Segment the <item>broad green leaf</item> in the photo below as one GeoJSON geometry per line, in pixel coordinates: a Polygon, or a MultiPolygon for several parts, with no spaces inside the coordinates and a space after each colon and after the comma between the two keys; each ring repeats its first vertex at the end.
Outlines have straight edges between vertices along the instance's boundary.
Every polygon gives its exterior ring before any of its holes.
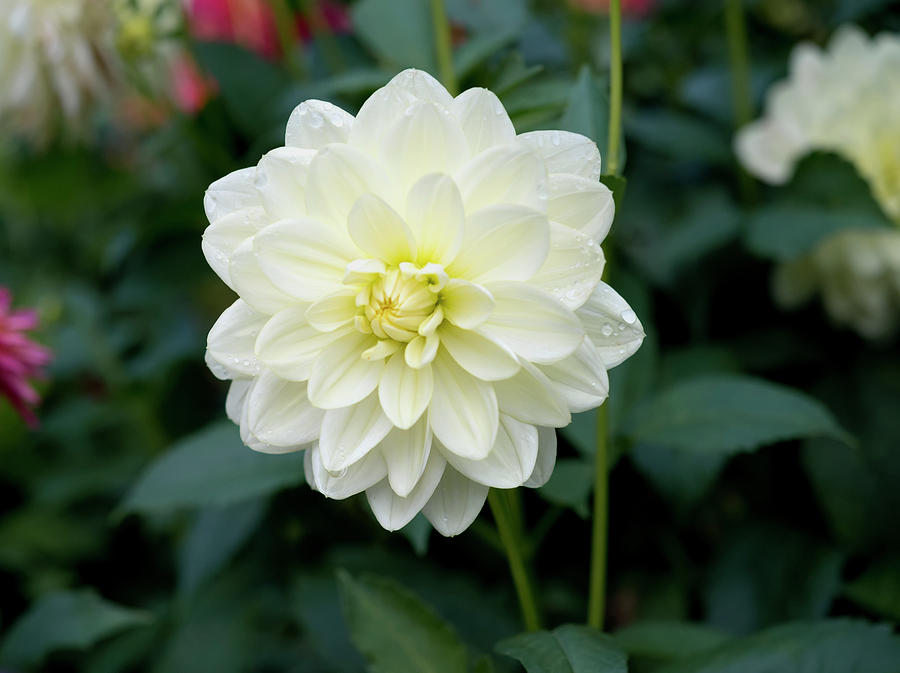
{"type": "Polygon", "coordinates": [[[653,484],[661,494],[683,514],[706,494],[732,455],[722,452],[696,451],[688,448],[667,446],[656,444],[640,443],[633,446],[629,455],[635,465],[653,484]]]}
{"type": "Polygon", "coordinates": [[[721,645],[732,636],[716,628],[696,623],[665,621],[646,621],[636,623],[616,631],[613,635],[616,644],[632,658],[639,658],[662,663],[676,660],[711,650],[721,645]]]}
{"type": "Polygon", "coordinates": [[[750,377],[735,375],[718,375],[697,378],[674,385],[638,409],[628,424],[627,433],[634,441],[687,450],[729,454],[792,439],[820,436],[849,441],[849,437],[825,406],[813,398],[785,386],[750,377]]]}
{"type": "Polygon", "coordinates": [[[201,510],[197,513],[180,550],[178,582],[179,592],[185,595],[193,593],[198,586],[222,568],[243,545],[258,527],[265,513],[266,504],[264,500],[251,500],[224,507],[212,507],[201,510]]]}
{"type": "Polygon", "coordinates": [[[180,507],[224,506],[273,493],[303,481],[303,452],[274,455],[255,452],[242,444],[237,427],[228,422],[216,423],[177,443],[147,467],[117,510],[120,515],[131,512],[148,513],[168,511],[180,507]]]}
{"type": "Polygon", "coordinates": [[[483,33],[475,35],[457,48],[453,56],[455,72],[458,78],[466,77],[478,66],[515,39],[519,31],[517,28],[513,27],[493,33],[483,33]]]}
{"type": "Polygon", "coordinates": [[[538,490],[539,494],[549,502],[571,508],[582,518],[587,518],[589,513],[588,501],[593,485],[593,463],[585,460],[565,458],[557,461],[552,474],[547,483],[538,490]]]}
{"type": "Polygon", "coordinates": [[[710,652],[704,653],[659,669],[659,673],[802,673],[896,673],[900,659],[900,640],[887,625],[877,625],[849,619],[837,619],[817,622],[801,622],[774,627],[753,635],[735,639],[710,652]]]}
{"type": "Polygon", "coordinates": [[[496,647],[496,651],[520,661],[528,673],[627,673],[626,656],[613,638],[587,626],[567,624],[554,630],[520,634],[500,642],[496,647]]]}
{"type": "Polygon", "coordinates": [[[900,558],[893,557],[875,563],[869,567],[858,577],[844,587],[843,593],[856,603],[871,611],[888,617],[896,621],[900,621],[900,558]]]}
{"type": "Polygon", "coordinates": [[[514,51],[506,57],[490,88],[500,97],[527,82],[544,70],[544,66],[539,64],[527,65],[521,53],[514,51]]]}
{"type": "Polygon", "coordinates": [[[405,526],[400,531],[409,541],[415,552],[418,556],[424,556],[427,552],[432,526],[420,512],[405,526]]]}
{"type": "Polygon", "coordinates": [[[395,673],[399,671],[415,671],[419,673],[465,673],[467,669],[467,650],[450,627],[414,595],[392,580],[366,574],[356,578],[341,570],[338,577],[344,614],[354,643],[367,660],[373,673],[395,673]]]}
{"type": "Polygon", "coordinates": [[[414,67],[433,73],[437,71],[432,22],[429,3],[418,0],[362,0],[354,5],[351,12],[356,33],[359,37],[383,63],[399,68],[414,67]]]}
{"type": "Polygon", "coordinates": [[[681,161],[696,160],[726,165],[732,158],[729,135],[710,122],[682,113],[669,110],[646,111],[633,112],[625,117],[626,129],[630,137],[652,150],[681,161]]]}
{"type": "Polygon", "coordinates": [[[761,257],[778,261],[792,260],[812,251],[816,245],[830,235],[845,229],[858,228],[869,228],[885,226],[886,222],[867,213],[853,210],[836,210],[808,203],[785,203],[761,207],[748,217],[745,243],[750,251],[761,257]]]}
{"type": "Polygon", "coordinates": [[[63,649],[87,649],[102,639],[115,633],[147,623],[151,618],[148,613],[124,607],[103,599],[91,589],[56,592],[42,597],[21,617],[14,623],[7,633],[0,648],[0,664],[12,667],[31,667],[52,652],[63,649]]]}
{"type": "Polygon", "coordinates": [[[488,2],[481,0],[446,0],[446,10],[449,17],[453,22],[464,26],[471,32],[495,32],[503,30],[507,30],[511,27],[521,28],[528,19],[528,4],[526,0],[492,0],[488,2]]]}
{"type": "Polygon", "coordinates": [[[836,550],[814,540],[799,531],[773,526],[751,525],[735,532],[714,561],[704,591],[707,622],[732,633],[749,633],[767,626],[788,621],[824,618],[840,588],[840,576],[843,558],[836,550]]]}

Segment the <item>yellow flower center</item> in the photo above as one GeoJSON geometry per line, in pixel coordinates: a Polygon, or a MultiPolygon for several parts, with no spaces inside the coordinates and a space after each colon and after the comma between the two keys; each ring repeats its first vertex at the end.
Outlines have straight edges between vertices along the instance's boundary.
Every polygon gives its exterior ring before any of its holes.
{"type": "Polygon", "coordinates": [[[381,272],[371,273],[371,279],[361,289],[356,302],[362,309],[356,320],[357,328],[366,333],[371,333],[380,338],[406,343],[418,336],[430,336],[443,320],[443,311],[439,305],[440,293],[448,278],[440,265],[427,265],[422,268],[407,262],[396,267],[388,268],[381,272]]]}

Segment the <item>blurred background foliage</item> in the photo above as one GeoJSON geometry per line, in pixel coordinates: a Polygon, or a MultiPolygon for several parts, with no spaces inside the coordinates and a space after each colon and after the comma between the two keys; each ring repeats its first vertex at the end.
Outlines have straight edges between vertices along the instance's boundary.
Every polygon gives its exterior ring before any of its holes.
{"type": "MultiPolygon", "coordinates": [[[[607,252],[615,285],[639,315],[649,335],[639,353],[611,373],[612,474],[607,621],[612,636],[600,639],[573,625],[523,637],[506,563],[487,512],[465,535],[449,540],[434,536],[420,516],[400,534],[385,533],[358,499],[330,502],[305,487],[300,455],[264,456],[245,449],[223,412],[225,389],[203,366],[205,333],[232,297],[201,258],[202,193],[210,182],[280,144],[289,110],[306,98],[328,99],[351,112],[401,68],[412,66],[436,73],[430,6],[421,0],[361,0],[346,6],[347,27],[333,31],[307,1],[277,4],[310,19],[310,35],[274,57],[234,44],[185,38],[198,67],[217,83],[207,102],[194,112],[171,112],[139,130],[99,120],[94,144],[58,142],[40,151],[9,142],[0,162],[0,283],[42,314],[40,340],[54,351],[37,430],[30,430],[0,403],[0,666],[4,671],[293,672],[427,671],[514,671],[522,660],[530,671],[596,671],[623,671],[625,651],[631,671],[750,673],[900,672],[900,646],[890,627],[900,621],[900,363],[895,338],[872,342],[831,325],[818,304],[787,314],[774,307],[769,290],[772,263],[806,252],[827,233],[843,227],[884,226],[884,216],[853,169],[835,156],[812,155],[785,188],[740,181],[731,148],[734,125],[723,2],[678,0],[624,3],[626,179],[607,252]]],[[[456,70],[463,86],[487,86],[500,96],[519,131],[556,127],[584,133],[606,148],[608,29],[602,1],[448,0],[456,70]]],[[[595,416],[587,412],[561,432],[560,460],[549,484],[524,496],[535,573],[548,627],[583,622],[586,605],[595,416]]],[[[900,5],[886,0],[754,0],[746,2],[755,111],[768,84],[784,75],[790,48],[800,39],[823,42],[840,23],[854,21],[870,31],[900,29],[900,5]]]]}

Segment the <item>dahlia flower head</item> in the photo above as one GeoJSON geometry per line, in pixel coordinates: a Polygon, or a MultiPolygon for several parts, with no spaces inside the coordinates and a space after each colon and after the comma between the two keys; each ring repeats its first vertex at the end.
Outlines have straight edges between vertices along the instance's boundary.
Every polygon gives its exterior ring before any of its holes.
{"type": "Polygon", "coordinates": [[[38,145],[47,143],[60,127],[70,138],[84,135],[94,104],[109,99],[111,92],[121,80],[122,66],[115,45],[115,18],[106,0],[0,0],[0,126],[5,134],[24,137],[38,145]]]}
{"type": "Polygon", "coordinates": [[[834,152],[849,160],[869,183],[874,195],[890,218],[900,223],[900,116],[900,35],[884,33],[872,38],[857,27],[848,25],[839,28],[825,50],[810,43],[801,43],[792,51],[788,79],[777,83],[768,91],[764,116],[741,129],[735,140],[735,150],[741,162],[750,173],[771,184],[784,184],[790,179],[797,161],[808,153],[818,150],[834,152]]]}
{"type": "Polygon", "coordinates": [[[12,296],[8,288],[0,287],[0,396],[6,397],[13,407],[29,425],[36,425],[37,421],[32,409],[41,399],[29,380],[43,376],[43,368],[50,360],[50,353],[48,349],[33,342],[25,332],[36,328],[38,324],[37,312],[32,309],[11,310],[12,296]]]}
{"type": "Polygon", "coordinates": [[[240,297],[222,315],[209,333],[206,362],[217,377],[232,380],[225,407],[248,447],[271,454],[304,449],[308,485],[333,499],[364,492],[377,519],[388,530],[400,529],[421,511],[444,536],[466,530],[482,508],[489,487],[539,486],[548,479],[556,459],[556,428],[569,424],[572,414],[603,404],[608,392],[607,370],[636,352],[643,338],[641,323],[626,302],[601,279],[605,260],[600,245],[615,215],[612,193],[598,181],[602,160],[592,140],[563,130],[517,134],[499,99],[487,89],[471,89],[454,98],[428,73],[406,69],[368,99],[355,117],[327,102],[312,100],[300,104],[289,118],[284,145],[263,156],[257,166],[238,170],[210,185],[204,203],[210,223],[201,244],[210,266],[240,297]]]}

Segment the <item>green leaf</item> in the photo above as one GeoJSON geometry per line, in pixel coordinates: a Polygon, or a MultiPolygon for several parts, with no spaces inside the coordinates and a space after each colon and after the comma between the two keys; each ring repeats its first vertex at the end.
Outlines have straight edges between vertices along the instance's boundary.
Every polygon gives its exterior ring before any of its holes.
{"type": "Polygon", "coordinates": [[[518,28],[512,27],[496,32],[476,34],[457,48],[453,56],[455,73],[459,79],[466,77],[479,65],[508,44],[515,40],[519,32],[518,28]]]}
{"type": "Polygon", "coordinates": [[[587,626],[567,624],[557,628],[551,632],[545,631],[520,634],[500,642],[496,647],[496,651],[520,661],[528,673],[627,673],[626,655],[617,645],[613,638],[587,626]]]}
{"type": "Polygon", "coordinates": [[[53,592],[41,598],[22,616],[10,628],[0,649],[0,662],[7,666],[22,667],[35,665],[49,653],[63,649],[87,649],[102,639],[115,633],[147,623],[151,616],[145,612],[123,607],[105,600],[89,589],[53,592]]]}
{"type": "Polygon", "coordinates": [[[845,441],[852,441],[825,406],[813,398],[785,386],[750,377],[735,375],[718,375],[698,378],[674,385],[638,409],[628,424],[628,434],[634,441],[693,451],[732,454],[787,440],[817,436],[823,436],[845,441]]]}
{"type": "Polygon", "coordinates": [[[303,481],[303,452],[274,455],[255,452],[242,444],[237,427],[227,422],[213,424],[203,430],[180,441],[146,468],[116,511],[120,515],[131,512],[148,513],[163,512],[183,507],[225,506],[273,493],[303,481]]]}
{"type": "Polygon", "coordinates": [[[180,550],[179,558],[178,589],[182,595],[191,595],[198,586],[222,568],[243,545],[258,527],[265,513],[266,505],[265,500],[251,500],[224,507],[216,507],[206,508],[198,512],[180,550]]]}
{"type": "Polygon", "coordinates": [[[423,556],[427,553],[429,538],[431,533],[432,527],[426,518],[420,512],[405,526],[400,531],[409,541],[417,556],[423,556]]]}
{"type": "Polygon", "coordinates": [[[612,191],[615,205],[617,210],[621,209],[625,196],[627,184],[627,179],[617,175],[607,174],[600,176],[600,182],[606,186],[612,191]]]}
{"type": "MultiPolygon", "coordinates": [[[[570,90],[566,106],[559,123],[559,128],[584,135],[594,140],[603,155],[608,147],[609,103],[606,81],[595,77],[589,67],[585,65],[580,70],[577,78],[570,90]]],[[[620,141],[620,150],[619,171],[623,171],[625,164],[624,133],[620,141]]],[[[603,156],[604,163],[609,163],[609,157],[603,156]]]]}
{"type": "Polygon", "coordinates": [[[395,673],[399,671],[415,671],[419,673],[465,673],[467,669],[467,650],[451,628],[414,595],[392,580],[370,575],[355,578],[340,570],[338,577],[342,606],[353,642],[365,657],[374,673],[395,673]]]}
{"type": "Polygon", "coordinates": [[[381,61],[397,68],[416,67],[434,74],[437,70],[430,6],[421,0],[362,0],[354,5],[351,12],[356,33],[381,61]]]}
{"type": "Polygon", "coordinates": [[[626,129],[629,135],[650,149],[678,160],[698,160],[711,163],[726,164],[733,160],[728,136],[708,121],[685,114],[668,110],[647,111],[633,112],[625,117],[626,129]]]}
{"type": "Polygon", "coordinates": [[[637,623],[616,631],[613,635],[616,644],[631,657],[651,660],[659,663],[673,661],[714,649],[728,640],[731,636],[725,632],[713,627],[695,623],[664,621],[647,621],[637,623]]]}
{"type": "Polygon", "coordinates": [[[817,244],[830,235],[845,229],[871,228],[885,226],[886,222],[867,213],[854,210],[837,210],[806,203],[792,203],[788,202],[759,208],[748,218],[745,243],[750,251],[761,257],[778,261],[789,261],[810,252],[817,244]]]}
{"type": "Polygon", "coordinates": [[[800,531],[774,526],[750,525],[735,532],[714,561],[704,590],[707,620],[714,625],[733,633],[750,633],[763,627],[787,621],[825,617],[839,590],[843,557],[835,550],[808,537],[800,531]]]}
{"type": "Polygon", "coordinates": [[[875,563],[869,567],[858,577],[846,585],[843,593],[857,604],[875,613],[880,614],[900,622],[900,558],[892,557],[875,563]]]}
{"type": "Polygon", "coordinates": [[[774,627],[753,635],[732,640],[716,650],[689,658],[659,669],[658,673],[849,673],[853,671],[869,673],[896,673],[900,655],[900,638],[892,634],[888,626],[846,619],[837,619],[819,622],[801,622],[774,627]]]}
{"type": "Polygon", "coordinates": [[[552,474],[547,483],[538,490],[539,494],[547,501],[573,509],[581,518],[587,518],[589,513],[588,501],[593,485],[593,466],[591,462],[579,459],[568,459],[564,458],[557,461],[552,474]]]}

